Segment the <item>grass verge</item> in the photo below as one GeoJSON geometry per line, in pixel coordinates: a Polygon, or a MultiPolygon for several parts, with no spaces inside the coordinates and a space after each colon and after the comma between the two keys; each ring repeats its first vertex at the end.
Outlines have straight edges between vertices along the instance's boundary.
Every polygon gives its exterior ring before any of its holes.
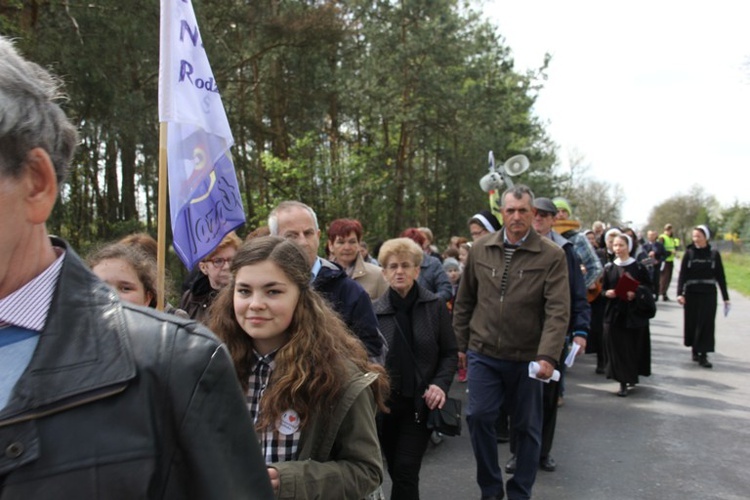
{"type": "Polygon", "coordinates": [[[734,253],[722,253],[721,255],[727,281],[728,287],[739,292],[746,297],[750,297],[750,255],[734,253]]]}

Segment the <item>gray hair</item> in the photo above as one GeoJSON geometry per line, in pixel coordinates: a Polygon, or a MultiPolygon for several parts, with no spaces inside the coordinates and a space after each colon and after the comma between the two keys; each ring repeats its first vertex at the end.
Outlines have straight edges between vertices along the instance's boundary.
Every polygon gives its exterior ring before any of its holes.
{"type": "Polygon", "coordinates": [[[308,211],[314,223],[315,230],[318,231],[319,227],[316,214],[312,208],[302,202],[290,200],[288,201],[284,201],[278,204],[270,213],[268,219],[268,226],[271,235],[279,236],[278,217],[279,213],[295,208],[300,208],[308,211]]]}
{"type": "Polygon", "coordinates": [[[531,204],[533,204],[535,197],[533,191],[527,186],[523,184],[518,184],[508,188],[504,191],[500,200],[502,206],[504,206],[505,200],[507,195],[511,194],[515,199],[520,200],[522,199],[524,195],[529,195],[531,204]]]}
{"type": "Polygon", "coordinates": [[[0,36],[0,176],[17,176],[21,173],[28,153],[35,148],[43,148],[50,157],[55,169],[58,185],[62,185],[74,153],[78,138],[76,129],[55,101],[62,98],[60,81],[54,76],[40,66],[22,57],[8,38],[0,36]]]}

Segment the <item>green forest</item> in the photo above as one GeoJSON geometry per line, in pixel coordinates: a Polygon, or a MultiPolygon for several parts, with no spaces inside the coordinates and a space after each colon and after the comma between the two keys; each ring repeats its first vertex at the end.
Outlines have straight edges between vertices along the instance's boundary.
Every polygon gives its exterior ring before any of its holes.
{"type": "MultiPolygon", "coordinates": [[[[386,2],[342,1],[338,2],[197,0],[193,3],[205,48],[221,93],[236,144],[232,151],[247,217],[241,236],[263,224],[271,208],[284,199],[301,200],[316,209],[323,231],[334,218],[359,218],[371,243],[394,236],[409,226],[429,226],[441,247],[452,234],[466,235],[466,219],[487,205],[487,197],[477,182],[487,171],[487,155],[491,149],[499,163],[516,154],[526,154],[532,167],[517,178],[541,196],[567,196],[585,227],[597,219],[620,225],[620,209],[624,195],[618,185],[585,177],[585,159],[575,158],[568,173],[558,171],[557,147],[532,108],[544,85],[549,56],[534,70],[518,71],[502,33],[483,16],[478,3],[443,0],[406,0],[386,2]]],[[[11,37],[25,56],[49,68],[63,79],[68,99],[63,105],[82,135],[78,153],[50,225],[50,231],[64,237],[84,253],[93,245],[139,230],[156,234],[158,197],[158,88],[160,3],[155,0],[46,0],[0,0],[0,33],[11,37]]],[[[715,198],[696,187],[693,192],[676,196],[653,208],[648,227],[659,228],[669,221],[685,239],[694,224],[709,223],[719,235],[742,241],[750,231],[750,207],[738,204],[722,210],[715,198]]]]}
{"type": "MultiPolygon", "coordinates": [[[[531,110],[544,79],[545,66],[523,73],[516,71],[511,54],[500,33],[468,4],[447,0],[406,0],[398,2],[341,2],[197,0],[193,3],[208,57],[219,85],[236,144],[232,151],[248,220],[240,235],[262,224],[271,208],[282,199],[298,199],[316,208],[323,228],[333,218],[354,217],[364,223],[366,238],[373,241],[391,236],[410,226],[430,226],[441,243],[452,234],[464,234],[467,217],[487,206],[487,195],[479,189],[478,181],[487,171],[487,151],[492,150],[499,161],[521,152],[529,157],[533,167],[518,179],[545,193],[563,179],[554,176],[555,148],[531,110]]],[[[0,0],[0,33],[14,38],[19,49],[29,58],[49,68],[64,80],[68,101],[63,105],[81,133],[81,145],[50,228],[80,249],[139,229],[154,233],[157,224],[159,2],[154,0],[32,1],[0,0]]]]}

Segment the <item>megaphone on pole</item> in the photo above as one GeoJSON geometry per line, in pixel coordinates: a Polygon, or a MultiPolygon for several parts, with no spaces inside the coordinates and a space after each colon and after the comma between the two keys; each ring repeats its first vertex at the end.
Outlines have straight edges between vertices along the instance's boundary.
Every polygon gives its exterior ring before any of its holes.
{"type": "Polygon", "coordinates": [[[512,157],[507,160],[504,164],[504,168],[506,173],[511,176],[517,176],[529,169],[530,163],[528,159],[525,155],[520,154],[512,157]]]}
{"type": "Polygon", "coordinates": [[[524,172],[530,167],[530,163],[528,159],[525,155],[516,155],[508,159],[504,163],[499,169],[495,167],[494,157],[491,150],[489,153],[489,173],[484,176],[480,179],[480,186],[483,191],[487,192],[494,191],[499,191],[504,184],[511,188],[514,185],[510,177],[519,175],[524,172]]]}

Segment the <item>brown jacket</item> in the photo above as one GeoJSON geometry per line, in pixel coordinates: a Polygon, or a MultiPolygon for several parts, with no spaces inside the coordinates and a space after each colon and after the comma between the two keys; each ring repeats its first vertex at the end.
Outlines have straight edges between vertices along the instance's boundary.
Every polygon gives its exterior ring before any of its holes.
{"type": "Polygon", "coordinates": [[[384,294],[389,289],[388,284],[383,275],[382,270],[379,266],[365,262],[361,255],[358,255],[351,277],[365,289],[373,302],[384,294]]]}
{"type": "Polygon", "coordinates": [[[503,245],[504,230],[490,234],[474,243],[468,257],[455,301],[453,324],[457,338],[459,351],[464,352],[468,349],[496,358],[513,361],[528,361],[544,359],[556,365],[563,345],[569,321],[570,303],[567,265],[564,251],[551,240],[541,237],[532,229],[526,239],[513,255],[508,272],[506,291],[501,286],[505,260],[503,245]]]}

